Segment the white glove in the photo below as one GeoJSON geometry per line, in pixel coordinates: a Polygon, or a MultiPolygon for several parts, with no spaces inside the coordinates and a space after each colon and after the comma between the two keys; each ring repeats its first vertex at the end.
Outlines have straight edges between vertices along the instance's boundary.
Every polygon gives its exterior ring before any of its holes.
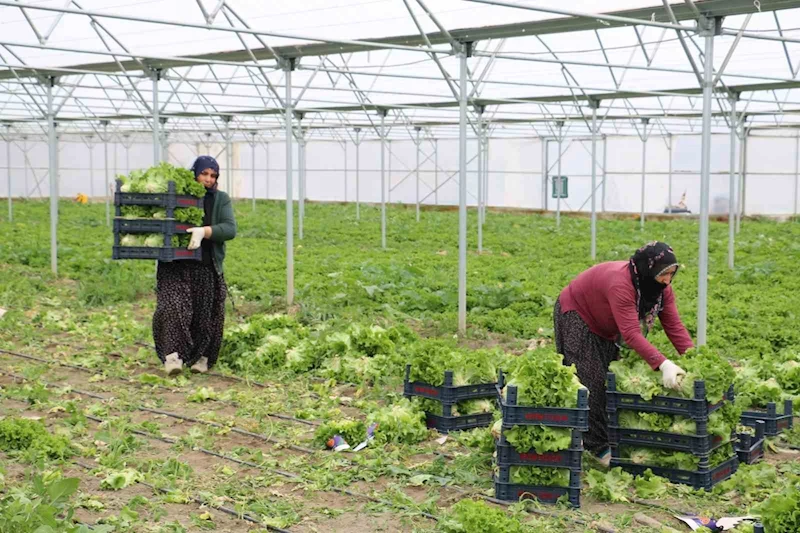
{"type": "Polygon", "coordinates": [[[200,246],[205,234],[205,227],[196,227],[185,230],[192,235],[191,236],[190,242],[187,248],[190,250],[194,250],[200,247],[200,246]]]}
{"type": "Polygon", "coordinates": [[[667,359],[660,365],[659,369],[662,373],[662,383],[664,387],[672,389],[678,389],[680,386],[680,381],[679,377],[686,375],[685,371],[673,362],[667,359]]]}

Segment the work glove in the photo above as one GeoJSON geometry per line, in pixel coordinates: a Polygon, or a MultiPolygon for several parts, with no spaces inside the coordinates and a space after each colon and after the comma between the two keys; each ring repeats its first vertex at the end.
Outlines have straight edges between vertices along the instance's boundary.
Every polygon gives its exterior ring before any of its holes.
{"type": "Polygon", "coordinates": [[[665,388],[676,389],[680,388],[680,377],[686,375],[685,371],[673,362],[667,359],[659,367],[659,369],[662,373],[662,383],[665,388]]]}
{"type": "Polygon", "coordinates": [[[190,242],[187,248],[190,250],[194,250],[200,247],[200,246],[205,234],[205,230],[204,227],[194,227],[186,230],[191,236],[190,242]]]}

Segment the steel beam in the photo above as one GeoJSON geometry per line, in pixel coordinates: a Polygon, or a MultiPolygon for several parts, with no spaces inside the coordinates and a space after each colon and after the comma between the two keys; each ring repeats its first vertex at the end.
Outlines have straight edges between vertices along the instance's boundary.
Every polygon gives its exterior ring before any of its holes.
{"type": "Polygon", "coordinates": [[[641,200],[640,223],[640,230],[644,232],[645,218],[645,200],[646,176],[647,146],[648,136],[647,127],[649,123],[649,118],[643,118],[642,121],[643,127],[641,139],[642,141],[642,163],[641,186],[641,200]]]}
{"type": "Polygon", "coordinates": [[[795,164],[793,198],[793,214],[796,216],[798,213],[798,180],[800,177],[800,132],[797,132],[795,140],[795,164]]]}
{"type": "Polygon", "coordinates": [[[437,207],[439,203],[438,194],[439,187],[438,180],[438,139],[434,139],[434,202],[437,207]]]}
{"type": "Polygon", "coordinates": [[[591,237],[590,256],[593,262],[596,260],[597,236],[596,187],[596,171],[597,167],[596,154],[597,120],[597,112],[599,105],[599,101],[592,101],[591,110],[592,108],[592,129],[591,152],[592,167],[591,190],[591,237]]]}
{"type": "Polygon", "coordinates": [[[161,158],[160,120],[159,95],[158,82],[160,78],[161,71],[157,69],[153,69],[150,74],[152,81],[152,116],[153,142],[154,157],[153,158],[153,165],[159,165],[161,158]]]}
{"type": "Polygon", "coordinates": [[[697,346],[706,345],[707,329],[708,258],[709,219],[710,166],[711,148],[711,115],[713,84],[713,61],[715,22],[713,18],[702,17],[698,22],[700,34],[705,40],[703,88],[703,121],[701,151],[701,173],[700,218],[698,266],[697,346]]]}
{"type": "Polygon", "coordinates": [[[287,277],[287,306],[292,306],[294,302],[294,274],[293,239],[294,235],[293,222],[293,205],[292,184],[293,180],[292,167],[292,157],[293,117],[291,84],[292,72],[294,68],[294,60],[284,61],[285,79],[285,127],[286,161],[286,233],[287,277]]]}
{"type": "Polygon", "coordinates": [[[472,43],[464,43],[458,50],[457,55],[459,62],[459,88],[460,92],[459,107],[459,235],[458,298],[458,331],[461,336],[466,335],[466,325],[467,303],[466,299],[467,287],[467,211],[466,207],[467,195],[467,98],[468,94],[467,77],[467,61],[468,49],[472,43]]]}
{"type": "Polygon", "coordinates": [[[355,141],[356,149],[356,163],[355,168],[356,190],[356,220],[360,220],[360,147],[361,141],[360,136],[361,128],[355,128],[356,137],[355,141]]]}
{"type": "Polygon", "coordinates": [[[380,163],[381,185],[381,245],[383,249],[386,249],[386,184],[385,159],[386,141],[385,118],[387,113],[383,110],[379,110],[380,120],[380,144],[380,163]]]}
{"type": "Polygon", "coordinates": [[[111,224],[110,207],[110,198],[111,194],[109,173],[108,150],[108,141],[109,137],[108,132],[108,121],[102,121],[103,131],[104,157],[104,181],[105,191],[104,195],[105,199],[106,220],[106,224],[109,228],[111,224]]]}
{"type": "Polygon", "coordinates": [[[6,125],[6,136],[5,140],[6,148],[6,175],[7,179],[8,223],[13,222],[13,207],[12,190],[11,167],[11,146],[10,125],[6,125]]]}
{"type": "Polygon", "coordinates": [[[251,132],[252,140],[251,145],[251,179],[252,207],[252,211],[256,211],[256,193],[255,189],[256,177],[255,151],[256,145],[256,132],[251,132]]]}
{"type": "Polygon", "coordinates": [[[731,107],[730,126],[730,164],[729,187],[729,214],[728,243],[728,268],[732,270],[734,266],[735,242],[735,208],[736,204],[735,200],[736,192],[736,150],[737,124],[736,103],[739,95],[732,95],[730,102],[731,107]]]}
{"type": "Polygon", "coordinates": [[[557,124],[558,130],[558,148],[557,175],[556,200],[556,228],[560,229],[561,201],[561,194],[563,185],[562,168],[562,159],[563,155],[562,151],[563,137],[563,121],[559,121],[557,124]]]}
{"type": "Polygon", "coordinates": [[[667,210],[668,214],[672,214],[672,196],[673,174],[673,137],[671,133],[667,135],[668,161],[668,195],[667,210]]]}
{"type": "Polygon", "coordinates": [[[299,135],[297,139],[298,145],[298,187],[299,191],[298,214],[298,236],[301,241],[304,237],[304,225],[305,203],[305,198],[306,192],[305,188],[306,168],[306,158],[305,154],[306,144],[305,134],[302,128],[298,128],[299,135]]]}
{"type": "Polygon", "coordinates": [[[420,222],[420,145],[420,134],[421,128],[416,126],[416,139],[415,144],[416,164],[415,166],[416,182],[415,202],[416,206],[416,221],[420,222]]]}
{"type": "Polygon", "coordinates": [[[53,93],[55,82],[55,78],[51,77],[46,81],[47,91],[48,150],[49,154],[50,207],[50,223],[51,267],[52,273],[57,276],[58,274],[58,247],[57,240],[58,218],[58,144],[56,130],[56,125],[54,111],[54,97],[53,93]]]}

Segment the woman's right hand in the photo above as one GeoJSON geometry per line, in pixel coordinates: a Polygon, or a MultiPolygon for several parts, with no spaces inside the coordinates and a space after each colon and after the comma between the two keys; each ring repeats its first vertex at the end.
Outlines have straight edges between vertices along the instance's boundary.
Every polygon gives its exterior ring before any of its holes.
{"type": "Polygon", "coordinates": [[[680,367],[671,361],[667,359],[659,366],[659,369],[662,373],[662,383],[665,388],[676,389],[680,388],[680,377],[686,375],[686,372],[680,367]]]}

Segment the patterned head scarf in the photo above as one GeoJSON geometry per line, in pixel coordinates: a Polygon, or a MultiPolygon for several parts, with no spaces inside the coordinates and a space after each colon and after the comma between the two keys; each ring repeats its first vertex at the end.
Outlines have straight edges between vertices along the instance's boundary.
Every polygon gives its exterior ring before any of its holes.
{"type": "Polygon", "coordinates": [[[212,169],[217,175],[217,180],[211,190],[216,190],[219,180],[219,176],[220,170],[218,162],[211,156],[203,155],[197,157],[190,170],[193,172],[196,178],[206,169],[212,169]]]}
{"type": "Polygon", "coordinates": [[[653,326],[656,318],[663,308],[663,292],[667,285],[657,282],[656,278],[664,273],[670,268],[679,266],[674,253],[670,246],[662,242],[653,241],[640,248],[629,260],[629,269],[636,295],[639,320],[642,322],[648,333],[653,326]]]}

